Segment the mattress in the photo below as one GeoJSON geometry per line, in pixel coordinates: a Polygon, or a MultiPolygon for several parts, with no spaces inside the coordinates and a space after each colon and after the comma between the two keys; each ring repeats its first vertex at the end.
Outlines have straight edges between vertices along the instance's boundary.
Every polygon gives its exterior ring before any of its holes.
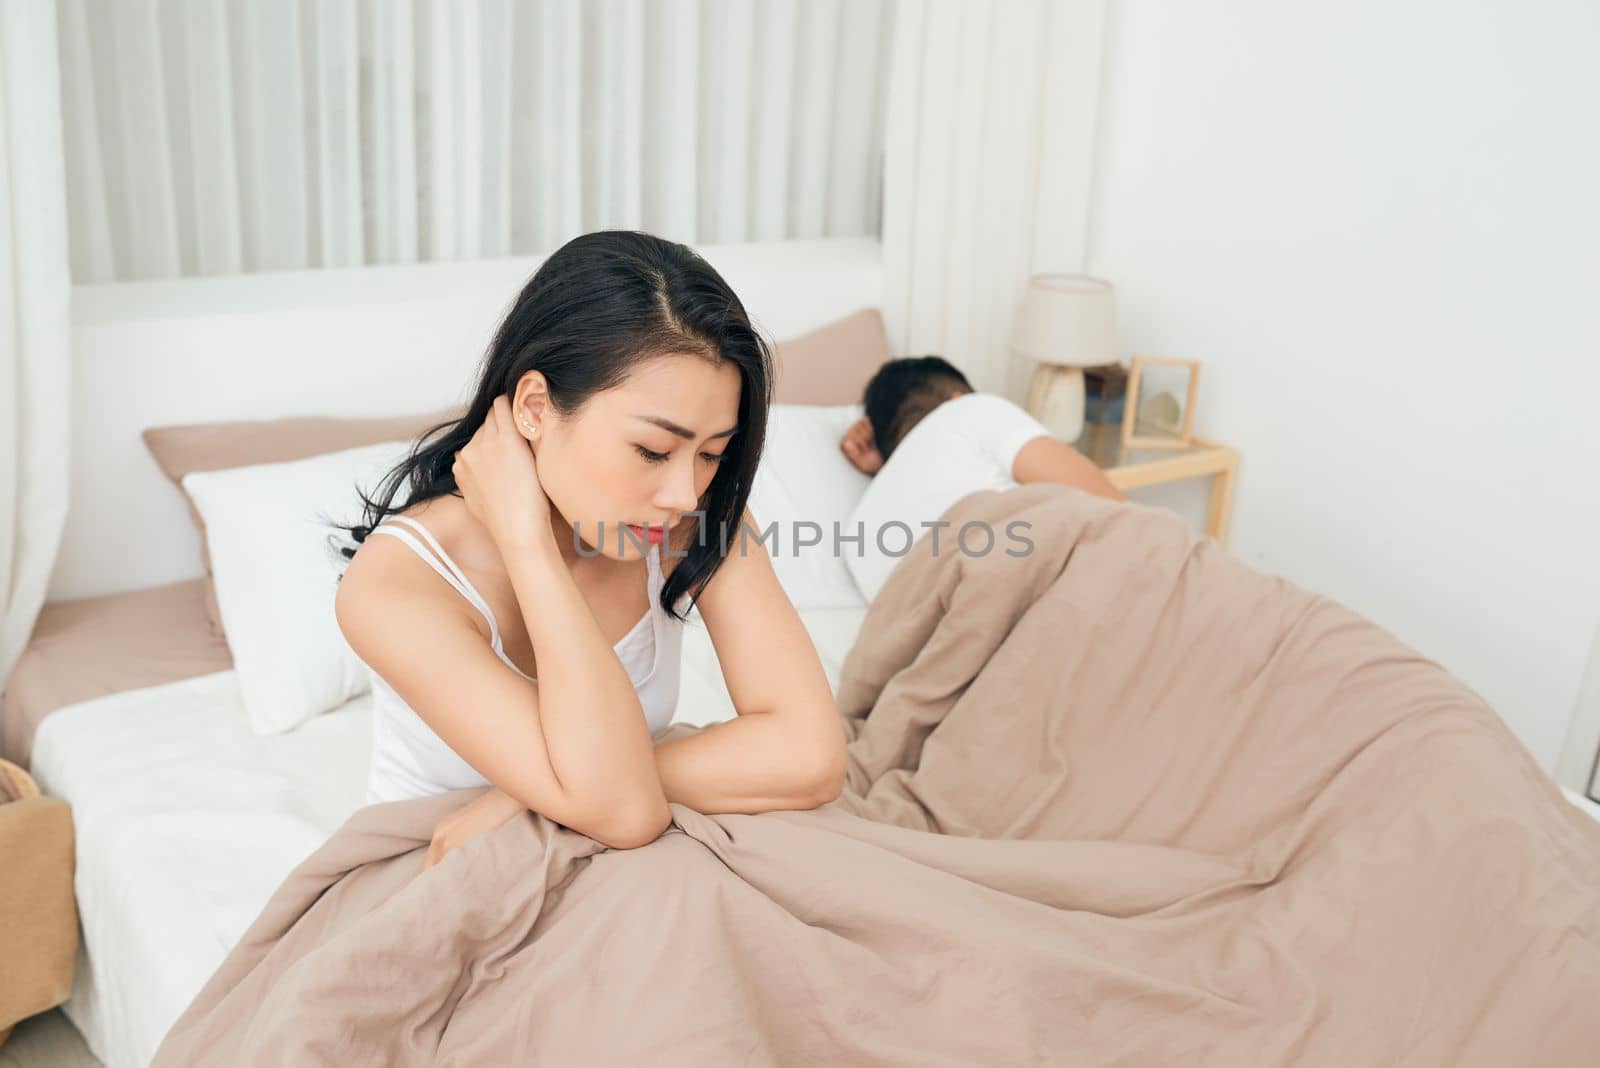
{"type": "MultiPolygon", "coordinates": [[[[74,992],[62,1008],[109,1068],[147,1065],[165,1033],[227,954],[288,872],[323,842],[362,803],[371,737],[371,696],[365,694],[287,734],[260,738],[250,730],[232,669],[84,701],[56,711],[40,726],[33,747],[33,773],[46,791],[71,803],[77,830],[76,888],[83,933],[74,992]]],[[[692,612],[685,631],[677,723],[712,724],[734,715],[713,649],[699,616],[692,612]]],[[[833,688],[866,611],[864,606],[801,611],[833,688]]]]}
{"type": "Polygon", "coordinates": [[[193,579],[135,591],[47,604],[36,622],[28,644],[5,684],[3,750],[7,759],[28,768],[35,734],[45,717],[56,710],[100,696],[134,690],[225,670],[233,665],[226,639],[212,632],[204,610],[204,581],[193,579]]]}

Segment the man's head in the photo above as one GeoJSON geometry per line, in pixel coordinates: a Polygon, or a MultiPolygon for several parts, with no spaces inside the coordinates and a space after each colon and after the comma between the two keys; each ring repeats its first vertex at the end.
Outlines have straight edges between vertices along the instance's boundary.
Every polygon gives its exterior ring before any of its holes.
{"type": "Polygon", "coordinates": [[[891,359],[882,365],[865,387],[864,398],[865,417],[869,421],[878,451],[885,461],[918,422],[941,403],[955,396],[975,391],[963,373],[938,355],[891,359]]]}

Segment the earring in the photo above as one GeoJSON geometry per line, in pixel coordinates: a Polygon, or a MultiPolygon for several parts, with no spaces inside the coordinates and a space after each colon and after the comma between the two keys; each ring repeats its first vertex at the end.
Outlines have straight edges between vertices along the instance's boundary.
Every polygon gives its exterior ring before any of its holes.
{"type": "Polygon", "coordinates": [[[537,427],[533,426],[526,418],[520,420],[523,426],[532,434],[537,434],[538,430],[537,427]]]}

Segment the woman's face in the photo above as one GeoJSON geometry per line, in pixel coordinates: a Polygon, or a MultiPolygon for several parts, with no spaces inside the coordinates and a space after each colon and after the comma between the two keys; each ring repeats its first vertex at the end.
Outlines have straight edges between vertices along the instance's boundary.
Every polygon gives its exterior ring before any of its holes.
{"type": "Polygon", "coordinates": [[[527,412],[539,433],[532,439],[540,481],[553,506],[552,525],[565,553],[576,555],[581,540],[586,556],[598,551],[615,560],[640,558],[651,546],[651,526],[669,528],[697,506],[714,477],[738,420],[741,379],[736,365],[676,353],[641,362],[620,386],[596,394],[570,418],[564,418],[545,403],[543,375],[535,371],[524,377],[516,398],[519,413],[527,412]]]}

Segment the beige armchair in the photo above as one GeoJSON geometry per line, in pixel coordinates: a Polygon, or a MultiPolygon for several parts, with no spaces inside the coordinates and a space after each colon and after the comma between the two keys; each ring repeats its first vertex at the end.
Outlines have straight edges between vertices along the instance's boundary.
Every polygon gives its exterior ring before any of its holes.
{"type": "Polygon", "coordinates": [[[71,990],[78,939],[78,924],[73,883],[75,860],[73,823],[69,806],[59,799],[42,796],[35,781],[19,766],[0,759],[0,1043],[4,1042],[16,1022],[59,1005],[71,990]]]}

